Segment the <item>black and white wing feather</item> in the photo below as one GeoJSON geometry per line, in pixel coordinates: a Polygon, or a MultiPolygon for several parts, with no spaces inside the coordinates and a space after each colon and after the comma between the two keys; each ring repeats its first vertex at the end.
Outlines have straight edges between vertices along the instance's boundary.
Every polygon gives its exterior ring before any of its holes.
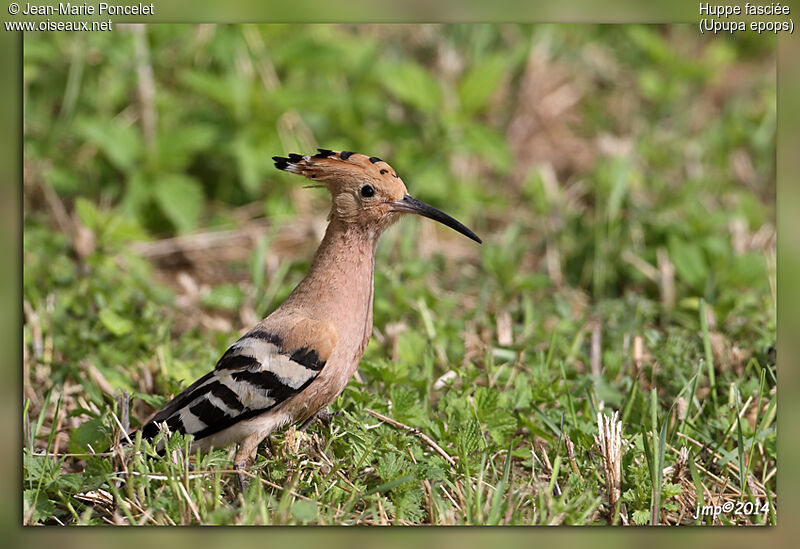
{"type": "Polygon", "coordinates": [[[151,440],[159,431],[161,423],[165,423],[171,432],[194,435],[196,441],[219,432],[241,421],[255,417],[274,408],[287,399],[308,387],[323,369],[329,351],[335,341],[330,341],[332,334],[329,325],[324,325],[322,331],[307,322],[298,326],[302,333],[283,337],[263,329],[254,329],[235,342],[218,361],[214,370],[198,380],[172,400],[143,427],[143,436],[151,440]],[[320,335],[326,338],[319,342],[320,335]]]}

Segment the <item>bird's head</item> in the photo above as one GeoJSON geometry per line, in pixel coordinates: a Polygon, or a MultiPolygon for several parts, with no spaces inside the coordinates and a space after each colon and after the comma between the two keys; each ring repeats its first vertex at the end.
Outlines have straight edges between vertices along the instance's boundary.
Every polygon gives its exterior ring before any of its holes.
{"type": "Polygon", "coordinates": [[[381,159],[347,151],[338,152],[326,149],[318,149],[318,154],[312,155],[290,154],[286,157],[274,156],[275,166],[279,169],[304,176],[314,182],[313,187],[327,188],[331,194],[333,203],[330,216],[345,223],[360,225],[379,234],[405,213],[413,213],[435,220],[448,226],[479,243],[481,239],[467,227],[448,215],[433,207],[410,196],[403,181],[389,165],[381,159]]]}

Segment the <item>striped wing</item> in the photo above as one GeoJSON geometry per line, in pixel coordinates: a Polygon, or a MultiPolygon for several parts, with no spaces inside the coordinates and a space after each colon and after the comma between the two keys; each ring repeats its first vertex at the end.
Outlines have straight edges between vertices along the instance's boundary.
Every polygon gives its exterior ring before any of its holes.
{"type": "Polygon", "coordinates": [[[270,410],[307,387],[319,374],[335,341],[329,341],[332,335],[328,324],[316,331],[306,318],[305,325],[298,326],[304,333],[299,337],[282,337],[262,329],[253,330],[234,343],[219,360],[214,370],[195,382],[159,411],[143,429],[143,436],[151,440],[158,432],[160,423],[165,422],[171,431],[194,435],[196,440],[212,435],[241,421],[252,418],[270,410]],[[315,332],[326,339],[313,344],[315,332]]]}

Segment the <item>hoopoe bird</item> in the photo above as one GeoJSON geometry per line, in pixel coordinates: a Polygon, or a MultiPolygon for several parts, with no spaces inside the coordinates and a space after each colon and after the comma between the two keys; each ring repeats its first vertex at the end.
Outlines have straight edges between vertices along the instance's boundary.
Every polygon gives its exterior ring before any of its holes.
{"type": "Polygon", "coordinates": [[[319,149],[316,155],[290,154],[286,157],[273,156],[276,168],[314,180],[312,187],[326,188],[331,194],[332,202],[327,229],[307,274],[281,305],[228,348],[213,370],[196,381],[172,400],[143,427],[143,438],[152,439],[165,426],[171,433],[193,434],[192,452],[239,443],[234,459],[240,484],[244,485],[243,471],[255,456],[259,443],[273,431],[288,424],[300,424],[304,427],[315,418],[329,419],[328,407],[344,389],[356,370],[372,333],[374,258],[378,237],[404,213],[417,214],[441,222],[479,243],[481,239],[467,227],[443,212],[410,196],[402,180],[387,163],[378,158],[350,152],[319,149]]]}

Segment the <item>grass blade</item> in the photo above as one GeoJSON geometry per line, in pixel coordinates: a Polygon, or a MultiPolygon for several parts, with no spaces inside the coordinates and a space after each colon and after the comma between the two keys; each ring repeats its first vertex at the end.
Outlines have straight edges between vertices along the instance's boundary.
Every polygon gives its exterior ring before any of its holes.
{"type": "MultiPolygon", "coordinates": [[[[694,460],[694,456],[691,452],[688,459],[688,464],[691,478],[695,488],[696,496],[696,501],[695,503],[697,507],[701,507],[705,505],[705,500],[704,496],[705,490],[696,465],[694,460]]],[[[697,524],[701,524],[701,519],[697,518],[697,524]]]]}
{"type": "Polygon", "coordinates": [[[411,481],[415,479],[415,475],[406,475],[392,480],[384,483],[368,491],[364,495],[365,497],[373,494],[385,492],[389,491],[394,488],[406,482],[411,481]]]}
{"type": "Polygon", "coordinates": [[[504,497],[510,474],[511,456],[512,452],[513,440],[508,447],[501,480],[497,483],[493,497],[489,517],[486,524],[494,525],[500,524],[500,519],[503,512],[507,508],[508,500],[504,497]]]}
{"type": "Polygon", "coordinates": [[[735,399],[737,419],[736,423],[737,427],[737,449],[739,473],[740,487],[741,492],[740,499],[744,498],[747,487],[746,483],[747,473],[744,461],[744,448],[743,433],[741,423],[742,419],[740,411],[740,407],[739,403],[740,399],[740,395],[737,387],[735,399]]]}
{"type": "Polygon", "coordinates": [[[563,359],[560,363],[560,368],[564,385],[564,391],[566,395],[569,412],[573,427],[575,427],[578,425],[577,418],[573,401],[568,382],[566,376],[563,359]]]}
{"type": "Polygon", "coordinates": [[[706,312],[706,302],[702,297],[699,302],[699,311],[703,344],[709,379],[710,391],[715,410],[717,406],[717,398],[716,393],[717,391],[715,377],[713,357],[710,340],[706,312]]]}

